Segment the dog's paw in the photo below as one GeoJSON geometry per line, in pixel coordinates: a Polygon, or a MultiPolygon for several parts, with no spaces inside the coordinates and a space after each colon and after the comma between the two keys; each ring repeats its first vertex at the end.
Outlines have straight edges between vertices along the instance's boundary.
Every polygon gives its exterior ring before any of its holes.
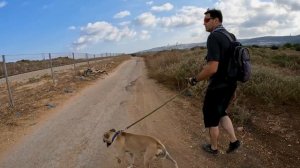
{"type": "Polygon", "coordinates": [[[121,159],[118,157],[114,157],[116,158],[118,163],[120,164],[121,163],[121,159]]]}
{"type": "Polygon", "coordinates": [[[133,164],[131,164],[126,167],[128,168],[137,168],[137,165],[133,164]]]}

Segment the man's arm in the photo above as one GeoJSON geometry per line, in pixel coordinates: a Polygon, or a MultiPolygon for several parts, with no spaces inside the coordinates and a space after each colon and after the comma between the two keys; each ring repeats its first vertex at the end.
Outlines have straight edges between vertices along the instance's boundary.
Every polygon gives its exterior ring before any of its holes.
{"type": "Polygon", "coordinates": [[[209,61],[203,68],[199,74],[195,76],[196,80],[199,81],[207,79],[217,72],[218,68],[218,66],[219,62],[217,61],[209,61]]]}

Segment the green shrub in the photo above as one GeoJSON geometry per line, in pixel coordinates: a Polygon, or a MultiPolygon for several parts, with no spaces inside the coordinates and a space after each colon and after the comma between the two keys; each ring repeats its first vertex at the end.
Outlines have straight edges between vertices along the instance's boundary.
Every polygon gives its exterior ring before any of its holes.
{"type": "Polygon", "coordinates": [[[273,50],[278,50],[280,48],[278,46],[274,45],[272,45],[271,48],[273,50]]]}
{"type": "Polygon", "coordinates": [[[300,59],[300,57],[295,55],[293,57],[292,55],[288,56],[285,54],[281,54],[283,55],[276,55],[270,58],[272,63],[280,66],[283,67],[295,70],[299,69],[300,59]]]}
{"type": "Polygon", "coordinates": [[[260,100],[264,103],[273,104],[300,104],[300,76],[288,76],[284,75],[272,68],[268,68],[264,67],[254,66],[251,80],[244,85],[242,85],[240,89],[242,93],[248,97],[253,97],[258,100],[260,100]]]}
{"type": "Polygon", "coordinates": [[[29,83],[33,83],[39,81],[39,79],[34,77],[30,78],[28,80],[29,83]]]}
{"type": "Polygon", "coordinates": [[[293,45],[290,43],[286,43],[282,46],[286,48],[291,48],[293,45]]]}

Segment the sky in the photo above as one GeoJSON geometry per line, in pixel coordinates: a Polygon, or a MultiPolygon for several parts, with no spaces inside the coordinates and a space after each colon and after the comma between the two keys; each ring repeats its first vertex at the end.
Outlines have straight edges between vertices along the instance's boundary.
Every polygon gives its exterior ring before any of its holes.
{"type": "Polygon", "coordinates": [[[205,42],[209,33],[205,31],[203,23],[204,13],[208,8],[213,8],[220,9],[223,14],[223,24],[225,28],[236,35],[238,39],[242,39],[265,36],[273,36],[296,35],[300,34],[300,0],[172,0],[174,1],[166,0],[0,0],[0,54],[46,53],[51,52],[66,52],[99,53],[111,52],[118,53],[131,53],[162,46],[189,43],[205,42]]]}

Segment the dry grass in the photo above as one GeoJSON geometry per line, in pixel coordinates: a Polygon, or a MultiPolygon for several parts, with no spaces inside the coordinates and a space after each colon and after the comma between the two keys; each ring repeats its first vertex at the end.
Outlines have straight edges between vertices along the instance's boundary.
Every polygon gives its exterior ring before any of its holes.
{"type": "MultiPolygon", "coordinates": [[[[250,152],[254,152],[257,158],[263,158],[268,160],[268,164],[273,164],[273,160],[277,160],[285,165],[294,165],[292,167],[299,165],[299,145],[300,133],[299,129],[300,125],[300,113],[299,109],[300,99],[300,77],[299,68],[300,52],[291,49],[283,48],[272,50],[269,48],[251,48],[251,59],[253,66],[252,79],[246,83],[239,85],[237,91],[237,99],[231,104],[227,110],[233,121],[235,127],[239,127],[243,130],[235,132],[243,142],[243,154],[248,157],[250,152]]],[[[187,86],[184,78],[193,76],[200,71],[204,61],[206,50],[197,48],[196,50],[176,51],[176,57],[174,57],[174,51],[162,52],[158,53],[153,56],[144,55],[148,66],[149,74],[155,79],[172,89],[181,90],[187,86]],[[172,60],[173,56],[175,61],[172,60]]],[[[208,83],[202,81],[190,90],[188,95],[193,97],[189,98],[194,103],[197,108],[201,109],[201,103],[208,83]]],[[[192,127],[192,121],[185,121],[186,127],[192,127]]],[[[193,113],[187,110],[186,114],[193,118],[193,113]]]]}
{"type": "MultiPolygon", "coordinates": [[[[50,68],[51,66],[50,60],[21,60],[19,61],[6,63],[6,64],[8,75],[9,76],[20,74],[24,73],[29,72],[40,70],[50,68]]],[[[75,64],[82,62],[86,62],[89,60],[85,59],[76,59],[74,60],[66,56],[67,57],[63,57],[53,58],[52,61],[52,67],[56,67],[61,66],[75,64]]],[[[4,77],[4,73],[3,68],[0,68],[0,78],[4,77]]],[[[98,58],[90,60],[91,62],[97,60],[101,60],[106,58],[108,57],[98,57],[98,58]]],[[[1,67],[3,63],[1,61],[0,63],[1,67]]]]}
{"type": "Polygon", "coordinates": [[[269,48],[250,48],[250,50],[252,57],[252,62],[255,64],[260,65],[271,66],[279,68],[285,68],[295,72],[295,73],[299,73],[300,71],[300,62],[299,51],[284,48],[280,48],[277,50],[273,50],[269,48]]]}
{"type": "MultiPolygon", "coordinates": [[[[15,107],[9,107],[9,104],[3,102],[8,102],[8,98],[7,93],[1,94],[0,99],[1,104],[0,109],[0,126],[17,126],[23,123],[22,121],[27,120],[33,120],[42,112],[48,110],[57,106],[69,97],[91,82],[103,77],[106,73],[93,73],[87,76],[74,76],[74,70],[65,70],[54,75],[56,82],[54,86],[52,79],[50,75],[44,75],[40,77],[33,77],[29,78],[27,82],[11,82],[12,93],[14,101],[15,107]]],[[[92,64],[93,68],[103,70],[109,72],[121,63],[126,60],[130,58],[129,56],[119,56],[108,60],[102,61],[97,62],[96,64],[92,64]]],[[[6,90],[6,85],[2,84],[0,87],[1,90],[6,90]]],[[[84,67],[77,67],[78,70],[86,68],[84,67]]]]}
{"type": "MultiPolygon", "coordinates": [[[[253,67],[253,71],[251,80],[245,84],[239,85],[238,90],[239,97],[238,102],[232,107],[234,111],[241,111],[241,108],[246,113],[250,113],[251,106],[258,105],[262,106],[265,105],[273,106],[288,105],[296,108],[300,103],[300,78],[299,74],[300,60],[300,52],[287,49],[280,49],[275,51],[268,48],[250,48],[253,67]]],[[[187,86],[185,78],[193,76],[199,72],[204,62],[206,50],[198,48],[193,50],[177,51],[166,51],[157,53],[149,56],[145,55],[146,64],[149,69],[150,78],[151,77],[173,89],[181,90],[187,86]]],[[[197,98],[201,98],[205,92],[206,82],[202,82],[191,90],[193,96],[197,98]]],[[[250,118],[250,114],[242,116],[236,115],[236,120],[242,123],[246,123],[250,118]]],[[[294,113],[300,113],[298,111],[294,113]]]]}

